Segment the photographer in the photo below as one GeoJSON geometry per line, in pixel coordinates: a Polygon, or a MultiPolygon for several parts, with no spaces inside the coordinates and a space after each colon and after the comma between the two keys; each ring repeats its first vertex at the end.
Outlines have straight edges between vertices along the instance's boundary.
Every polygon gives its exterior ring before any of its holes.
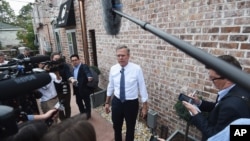
{"type": "Polygon", "coordinates": [[[55,52],[51,54],[51,62],[55,62],[55,64],[58,64],[56,68],[54,69],[58,69],[59,73],[62,78],[62,79],[61,83],[55,83],[55,85],[58,97],[60,101],[63,101],[63,106],[64,104],[65,110],[63,111],[59,111],[59,118],[61,121],[67,119],[65,118],[69,118],[71,115],[71,110],[70,103],[71,97],[70,84],[70,80],[74,81],[72,73],[71,73],[69,65],[65,63],[65,61],[60,54],[61,53],[55,52]]]}
{"type": "MultiPolygon", "coordinates": [[[[45,86],[42,87],[37,90],[42,94],[42,97],[40,99],[41,104],[41,108],[43,112],[44,113],[45,113],[51,109],[53,109],[55,105],[58,101],[57,93],[55,88],[55,84],[53,83],[57,83],[57,84],[62,82],[62,78],[59,73],[58,71],[55,71],[53,69],[50,65],[46,64],[39,63],[41,64],[38,65],[48,72],[51,78],[51,82],[45,86]],[[50,72],[53,70],[54,72],[50,72]]],[[[56,120],[55,121],[56,123],[56,120]]]]}

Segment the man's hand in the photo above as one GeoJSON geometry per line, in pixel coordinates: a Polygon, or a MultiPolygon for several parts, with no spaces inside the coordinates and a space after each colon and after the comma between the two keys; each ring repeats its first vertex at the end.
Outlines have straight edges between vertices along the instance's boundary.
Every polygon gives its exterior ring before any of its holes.
{"type": "Polygon", "coordinates": [[[193,105],[185,101],[182,101],[182,103],[187,109],[191,114],[193,116],[199,113],[198,109],[196,109],[198,108],[193,105]]]}
{"type": "MultiPolygon", "coordinates": [[[[48,111],[44,114],[44,119],[46,119],[50,117],[56,112],[57,112],[57,109],[52,109],[48,111]]],[[[53,119],[55,119],[57,117],[56,113],[52,118],[53,119]]]]}
{"type": "Polygon", "coordinates": [[[106,103],[105,106],[105,110],[106,114],[110,113],[110,104],[106,103]]]}
{"type": "Polygon", "coordinates": [[[71,83],[75,86],[76,86],[78,82],[75,78],[71,77],[68,79],[70,83],[71,83]]]}
{"type": "Polygon", "coordinates": [[[145,118],[147,114],[148,111],[147,102],[144,102],[143,105],[140,115],[142,118],[145,118]]]}
{"type": "Polygon", "coordinates": [[[192,94],[187,95],[192,98],[194,103],[195,104],[199,106],[201,104],[201,100],[196,96],[198,95],[192,94]]]}

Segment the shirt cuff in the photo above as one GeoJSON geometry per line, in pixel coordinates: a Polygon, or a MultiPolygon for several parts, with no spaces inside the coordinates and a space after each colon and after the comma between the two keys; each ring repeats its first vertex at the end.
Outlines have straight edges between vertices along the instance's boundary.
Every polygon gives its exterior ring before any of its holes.
{"type": "Polygon", "coordinates": [[[27,117],[29,121],[34,120],[34,115],[27,115],[27,117]]]}

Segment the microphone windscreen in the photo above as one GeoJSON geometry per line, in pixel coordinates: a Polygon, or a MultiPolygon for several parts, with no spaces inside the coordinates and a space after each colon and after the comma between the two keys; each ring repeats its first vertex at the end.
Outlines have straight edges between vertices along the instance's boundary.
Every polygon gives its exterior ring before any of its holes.
{"type": "Polygon", "coordinates": [[[33,74],[19,77],[6,80],[2,81],[0,81],[0,100],[6,100],[14,98],[20,96],[29,92],[31,92],[36,89],[40,88],[46,85],[51,82],[51,78],[49,74],[47,73],[40,73],[38,74],[33,74]]]}
{"type": "Polygon", "coordinates": [[[104,27],[107,33],[107,34],[112,35],[117,35],[119,33],[121,25],[121,16],[116,14],[111,10],[114,9],[118,11],[122,12],[122,5],[120,1],[121,0],[102,0],[103,13],[103,17],[104,27]]]}
{"type": "Polygon", "coordinates": [[[48,61],[50,60],[50,57],[47,55],[43,55],[45,56],[37,56],[31,57],[29,58],[31,63],[36,63],[48,61]]]}

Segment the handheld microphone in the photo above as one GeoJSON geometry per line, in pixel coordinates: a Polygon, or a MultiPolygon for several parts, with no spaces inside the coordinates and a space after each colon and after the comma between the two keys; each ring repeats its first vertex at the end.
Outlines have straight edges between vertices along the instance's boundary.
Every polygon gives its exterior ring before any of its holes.
{"type": "Polygon", "coordinates": [[[250,79],[250,75],[245,72],[218,58],[198,48],[197,48],[190,44],[176,37],[156,28],[148,23],[137,19],[130,16],[124,13],[122,13],[120,9],[116,9],[116,4],[120,4],[120,0],[102,0],[102,2],[104,13],[104,21],[105,29],[108,34],[115,35],[119,33],[120,27],[115,26],[116,22],[114,21],[115,17],[119,17],[116,15],[118,15],[127,19],[142,27],[143,29],[148,31],[162,39],[187,54],[204,64],[204,65],[209,66],[214,70],[219,73],[222,74],[234,82],[237,83],[247,90],[250,90],[250,85],[249,81],[250,79]],[[115,31],[119,31],[117,32],[111,32],[110,30],[115,31]],[[106,19],[109,18],[111,19],[106,19]]]}
{"type": "Polygon", "coordinates": [[[45,123],[49,126],[51,126],[52,125],[54,121],[53,118],[55,115],[55,113],[56,115],[58,111],[64,111],[64,109],[65,109],[63,105],[64,101],[65,100],[60,100],[62,101],[57,102],[55,106],[53,107],[57,110],[53,113],[52,114],[49,118],[45,120],[45,123]]]}
{"type": "Polygon", "coordinates": [[[51,82],[51,78],[49,74],[47,73],[40,73],[38,74],[33,74],[19,77],[6,80],[2,81],[0,81],[0,92],[1,92],[0,96],[0,100],[5,100],[14,98],[18,96],[20,96],[27,93],[44,86],[45,85],[51,82]]]}
{"type": "Polygon", "coordinates": [[[122,5],[120,1],[121,0],[102,0],[103,13],[104,21],[104,27],[107,33],[107,34],[112,35],[117,35],[119,33],[121,25],[121,16],[114,13],[112,10],[113,9],[120,11],[122,11],[122,5]]]}

